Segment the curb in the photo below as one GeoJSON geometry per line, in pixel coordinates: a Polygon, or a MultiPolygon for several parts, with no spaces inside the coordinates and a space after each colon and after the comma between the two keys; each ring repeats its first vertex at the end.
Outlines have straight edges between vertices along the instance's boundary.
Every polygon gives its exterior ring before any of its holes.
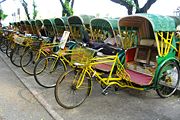
{"type": "Polygon", "coordinates": [[[3,56],[1,52],[0,55],[0,56],[3,61],[10,69],[17,77],[24,86],[31,92],[34,97],[45,109],[52,117],[53,119],[58,120],[64,120],[63,117],[61,117],[53,108],[52,110],[52,106],[49,104],[47,102],[41,95],[39,95],[37,91],[30,87],[30,84],[24,82],[18,74],[16,74],[16,73],[7,62],[4,58],[4,54],[3,56]]]}

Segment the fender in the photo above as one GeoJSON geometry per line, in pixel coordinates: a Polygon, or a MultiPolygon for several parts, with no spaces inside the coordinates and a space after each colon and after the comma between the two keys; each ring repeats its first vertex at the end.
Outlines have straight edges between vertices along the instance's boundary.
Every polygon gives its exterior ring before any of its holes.
{"type": "Polygon", "coordinates": [[[165,59],[163,60],[165,61],[161,61],[156,69],[153,81],[154,84],[153,85],[154,88],[156,88],[159,74],[159,72],[165,63],[169,61],[176,62],[179,66],[180,68],[180,64],[179,60],[178,60],[174,57],[170,57],[165,59]]]}

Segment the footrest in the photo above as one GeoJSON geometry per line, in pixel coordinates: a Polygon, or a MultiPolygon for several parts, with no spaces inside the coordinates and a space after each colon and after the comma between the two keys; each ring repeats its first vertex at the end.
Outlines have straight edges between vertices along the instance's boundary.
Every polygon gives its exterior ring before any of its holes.
{"type": "Polygon", "coordinates": [[[112,67],[112,65],[106,64],[100,63],[102,64],[99,64],[95,65],[95,68],[99,70],[105,71],[106,72],[110,72],[112,67]]]}
{"type": "Polygon", "coordinates": [[[137,84],[140,85],[150,85],[151,83],[151,81],[153,77],[148,75],[144,74],[131,70],[127,69],[126,71],[130,76],[132,82],[137,84]]]}

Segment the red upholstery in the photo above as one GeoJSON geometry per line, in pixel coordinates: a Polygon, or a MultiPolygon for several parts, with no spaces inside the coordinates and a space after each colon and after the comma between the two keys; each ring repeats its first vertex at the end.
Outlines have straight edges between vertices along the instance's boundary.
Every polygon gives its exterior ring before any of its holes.
{"type": "Polygon", "coordinates": [[[127,49],[126,54],[126,62],[134,61],[135,54],[136,50],[136,48],[130,48],[132,49],[127,49]]]}
{"type": "Polygon", "coordinates": [[[102,63],[100,64],[95,65],[95,68],[99,70],[106,71],[104,72],[109,72],[111,70],[112,66],[113,65],[109,65],[107,64],[102,63]]]}
{"type": "Polygon", "coordinates": [[[151,82],[152,78],[153,77],[145,74],[144,74],[134,71],[128,69],[126,70],[129,75],[130,75],[131,81],[139,85],[149,85],[151,82]]]}

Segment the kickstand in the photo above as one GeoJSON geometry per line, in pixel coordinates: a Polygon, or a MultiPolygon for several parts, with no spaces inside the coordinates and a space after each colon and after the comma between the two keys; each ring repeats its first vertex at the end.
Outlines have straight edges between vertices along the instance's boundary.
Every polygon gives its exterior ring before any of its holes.
{"type": "Polygon", "coordinates": [[[102,92],[103,95],[107,95],[108,94],[107,90],[109,87],[110,86],[106,86],[105,90],[104,88],[102,92]]]}

